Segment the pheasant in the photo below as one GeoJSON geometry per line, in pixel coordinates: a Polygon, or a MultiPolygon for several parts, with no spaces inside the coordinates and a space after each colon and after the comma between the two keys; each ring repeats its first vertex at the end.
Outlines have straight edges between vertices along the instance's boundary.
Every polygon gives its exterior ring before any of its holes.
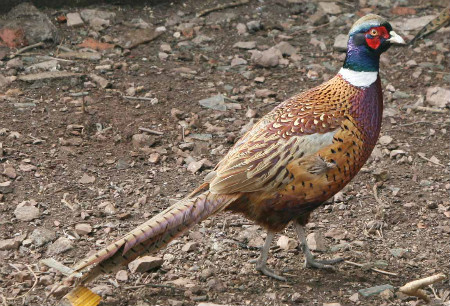
{"type": "Polygon", "coordinates": [[[110,245],[76,264],[70,277],[77,278],[77,287],[65,296],[74,305],[95,305],[101,299],[84,286],[101,274],[113,272],[141,255],[159,250],[192,227],[206,218],[221,211],[239,212],[269,231],[255,268],[261,273],[279,280],[286,279],[268,268],[266,263],[270,246],[275,234],[291,223],[295,226],[308,266],[319,268],[328,268],[340,259],[323,262],[314,259],[307,245],[304,227],[308,220],[311,212],[343,188],[358,172],[371,154],[380,133],[383,106],[381,84],[378,72],[380,54],[386,51],[393,43],[404,44],[403,39],[393,31],[391,25],[379,15],[369,14],[356,21],[349,32],[347,55],[343,66],[335,77],[317,87],[296,95],[280,104],[262,118],[241,138],[218,164],[206,181],[188,196],[155,216],[110,245]]]}

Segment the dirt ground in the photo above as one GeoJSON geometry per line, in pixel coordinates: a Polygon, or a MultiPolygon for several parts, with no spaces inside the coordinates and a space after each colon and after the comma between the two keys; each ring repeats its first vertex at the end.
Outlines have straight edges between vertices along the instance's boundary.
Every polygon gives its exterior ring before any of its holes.
{"type": "MultiPolygon", "coordinates": [[[[310,19],[319,6],[316,2],[284,1],[277,0],[255,1],[195,18],[195,13],[223,1],[188,1],[149,6],[97,6],[92,8],[116,13],[110,25],[96,31],[86,24],[75,28],[56,21],[56,17],[81,10],[77,8],[42,9],[61,33],[59,45],[33,49],[20,55],[23,64],[11,68],[5,58],[0,66],[2,74],[17,77],[31,73],[26,68],[39,60],[39,56],[58,57],[61,45],[77,51],[78,44],[88,37],[113,43],[133,28],[128,25],[134,17],[167,29],[158,38],[130,49],[115,48],[102,51],[99,60],[68,59],[58,62],[57,70],[84,74],[76,77],[27,82],[17,79],[0,91],[0,145],[1,199],[0,240],[15,239],[18,243],[0,250],[0,296],[4,305],[55,305],[58,301],[52,297],[44,303],[45,296],[54,283],[62,279],[62,274],[39,263],[41,259],[52,257],[69,266],[124,234],[190,192],[223,156],[247,127],[247,123],[262,116],[285,98],[321,83],[335,74],[341,66],[345,53],[332,48],[337,35],[347,33],[358,11],[379,13],[394,22],[440,13],[442,7],[423,1],[401,1],[402,6],[414,9],[414,14],[398,16],[380,2],[336,2],[341,11],[315,26],[310,19]],[[295,56],[285,56],[277,66],[264,68],[252,63],[248,50],[232,47],[238,41],[254,41],[261,51],[286,40],[297,49],[295,56]],[[202,107],[197,101],[222,94],[239,103],[223,111],[202,107]],[[260,21],[264,28],[246,34],[238,34],[239,23],[245,24],[250,21],[260,21]],[[37,215],[29,221],[17,215],[18,206],[38,207],[37,215]],[[89,77],[90,72],[99,75],[111,82],[111,88],[103,88],[89,77]],[[59,237],[66,237],[67,251],[56,250],[52,246],[59,237]],[[50,238],[42,245],[36,242],[41,235],[36,230],[46,229],[50,238]],[[230,67],[235,54],[246,60],[246,64],[230,67]],[[88,231],[74,229],[79,224],[88,231]]],[[[448,27],[409,47],[393,47],[382,57],[381,68],[385,107],[381,142],[364,168],[342,193],[315,211],[308,228],[324,245],[324,252],[313,252],[320,258],[342,257],[363,266],[339,263],[334,271],[303,269],[303,256],[294,243],[296,237],[291,227],[279,234],[292,238],[288,247],[272,246],[268,265],[288,277],[288,282],[277,281],[258,274],[250,261],[258,257],[265,233],[242,216],[223,213],[210,218],[154,256],[165,258],[162,267],[143,273],[131,273],[126,267],[120,276],[106,275],[92,284],[104,297],[102,305],[195,305],[208,302],[223,305],[362,305],[424,305],[422,301],[398,293],[398,288],[407,282],[442,272],[450,276],[450,239],[449,108],[430,108],[425,97],[430,87],[449,88],[449,31],[448,27]],[[357,290],[391,284],[393,290],[365,297],[357,290]],[[389,275],[371,270],[372,267],[393,273],[389,275]]],[[[450,286],[447,280],[425,289],[435,305],[449,305],[450,286]]],[[[411,40],[414,30],[400,33],[411,40]]]]}

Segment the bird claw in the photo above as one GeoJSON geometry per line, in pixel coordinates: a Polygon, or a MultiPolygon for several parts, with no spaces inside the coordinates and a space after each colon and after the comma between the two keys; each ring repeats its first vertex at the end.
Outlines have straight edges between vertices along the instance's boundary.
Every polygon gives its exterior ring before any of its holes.
{"type": "Polygon", "coordinates": [[[277,274],[266,266],[264,265],[257,265],[256,268],[256,270],[265,275],[272,278],[282,281],[287,281],[287,279],[286,278],[281,276],[277,274]]]}
{"type": "Polygon", "coordinates": [[[341,258],[336,258],[328,260],[317,260],[313,258],[315,257],[306,257],[305,263],[304,266],[307,267],[311,268],[324,269],[335,270],[335,269],[332,265],[343,261],[345,259],[341,258]]]}

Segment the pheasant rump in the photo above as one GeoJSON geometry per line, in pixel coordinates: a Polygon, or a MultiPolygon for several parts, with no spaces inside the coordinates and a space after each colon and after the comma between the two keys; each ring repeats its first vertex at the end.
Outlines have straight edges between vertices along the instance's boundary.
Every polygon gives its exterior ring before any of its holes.
{"type": "Polygon", "coordinates": [[[327,262],[316,261],[309,250],[306,241],[304,227],[312,211],[343,188],[358,172],[371,154],[379,135],[383,108],[381,82],[378,74],[380,54],[384,52],[394,43],[404,43],[403,39],[394,32],[390,24],[380,16],[370,14],[356,21],[349,33],[347,54],[343,67],[336,76],[319,86],[294,96],[279,105],[265,116],[247,133],[242,137],[219,163],[212,174],[208,175],[207,182],[200,186],[187,197],[154,217],[115,242],[75,265],[73,275],[79,277],[77,287],[66,296],[73,305],[95,304],[91,293],[84,285],[103,273],[111,273],[139,256],[160,249],[169,242],[209,216],[223,210],[244,214],[249,219],[267,229],[268,234],[256,267],[263,274],[282,280],[283,278],[267,268],[266,263],[271,242],[275,233],[282,230],[292,222],[300,239],[307,265],[318,268],[327,268],[338,259],[327,262]]]}

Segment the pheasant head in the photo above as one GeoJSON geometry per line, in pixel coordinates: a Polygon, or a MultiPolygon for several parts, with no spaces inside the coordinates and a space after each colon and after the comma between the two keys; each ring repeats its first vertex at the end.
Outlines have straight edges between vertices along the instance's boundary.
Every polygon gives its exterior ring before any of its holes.
{"type": "Polygon", "coordinates": [[[377,72],[379,69],[379,59],[381,54],[389,49],[390,46],[395,43],[400,44],[405,44],[404,40],[392,30],[392,26],[382,17],[374,14],[369,14],[356,21],[350,30],[349,34],[347,54],[343,67],[352,71],[371,72],[377,72]]]}

